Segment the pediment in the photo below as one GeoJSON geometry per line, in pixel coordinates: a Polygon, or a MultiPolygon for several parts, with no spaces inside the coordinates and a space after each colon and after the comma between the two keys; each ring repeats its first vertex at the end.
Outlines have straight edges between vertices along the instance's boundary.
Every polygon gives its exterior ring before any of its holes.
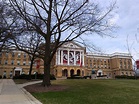
{"type": "Polygon", "coordinates": [[[62,47],[67,48],[73,48],[75,49],[84,48],[76,43],[72,42],[68,42],[64,44],[63,43],[62,47]]]}

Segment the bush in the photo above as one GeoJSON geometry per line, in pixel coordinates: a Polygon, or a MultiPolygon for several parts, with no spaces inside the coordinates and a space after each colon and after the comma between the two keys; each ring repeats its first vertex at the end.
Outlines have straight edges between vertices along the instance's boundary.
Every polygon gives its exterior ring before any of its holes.
{"type": "MultiPolygon", "coordinates": [[[[18,76],[14,76],[13,79],[29,79],[29,75],[23,74],[22,74],[18,76]]],[[[34,74],[30,76],[32,77],[30,78],[35,79],[43,79],[43,74],[35,74],[37,75],[34,74]]],[[[50,80],[56,80],[55,76],[54,75],[50,75],[50,80]]]]}
{"type": "Polygon", "coordinates": [[[91,76],[85,76],[82,78],[87,79],[87,78],[91,79],[91,76]]]}
{"type": "Polygon", "coordinates": [[[119,75],[115,76],[115,78],[120,79],[127,79],[127,75],[119,75]]]}
{"type": "Polygon", "coordinates": [[[67,79],[83,79],[83,77],[76,74],[74,75],[70,76],[72,77],[67,77],[67,79]]]}
{"type": "Polygon", "coordinates": [[[107,77],[107,75],[102,75],[100,76],[96,76],[99,77],[107,77]]]}
{"type": "Polygon", "coordinates": [[[135,77],[136,76],[132,76],[122,75],[119,75],[115,76],[115,78],[120,79],[139,79],[139,76],[135,77]]]}
{"type": "Polygon", "coordinates": [[[67,77],[67,79],[82,79],[84,78],[79,76],[77,77],[67,77]]]}

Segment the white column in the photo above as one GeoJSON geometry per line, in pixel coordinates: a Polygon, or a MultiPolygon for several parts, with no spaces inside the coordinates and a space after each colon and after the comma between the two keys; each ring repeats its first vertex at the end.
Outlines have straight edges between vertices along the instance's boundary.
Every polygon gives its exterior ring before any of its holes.
{"type": "Polygon", "coordinates": [[[84,67],[84,52],[83,50],[82,55],[83,62],[82,63],[84,67]]]}
{"type": "Polygon", "coordinates": [[[82,55],[80,50],[80,65],[82,61],[82,55]]]}
{"type": "Polygon", "coordinates": [[[63,50],[61,50],[61,65],[63,65],[63,50]]]}
{"type": "Polygon", "coordinates": [[[69,49],[68,51],[68,66],[69,64],[69,49]]]}
{"type": "Polygon", "coordinates": [[[60,50],[58,50],[57,55],[57,61],[59,62],[57,62],[59,66],[60,62],[60,50]]]}
{"type": "Polygon", "coordinates": [[[76,65],[76,58],[75,60],[76,56],[75,58],[75,52],[77,51],[74,51],[74,65],[76,65]]]}

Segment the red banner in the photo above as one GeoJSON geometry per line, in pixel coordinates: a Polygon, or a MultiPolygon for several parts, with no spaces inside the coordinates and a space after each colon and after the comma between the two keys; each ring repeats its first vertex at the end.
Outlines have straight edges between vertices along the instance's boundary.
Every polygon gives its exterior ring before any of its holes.
{"type": "Polygon", "coordinates": [[[40,65],[40,60],[36,60],[36,69],[39,69],[40,65]]]}
{"type": "Polygon", "coordinates": [[[75,55],[76,61],[76,65],[80,65],[80,52],[78,51],[77,50],[75,55]]]}
{"type": "Polygon", "coordinates": [[[138,70],[139,68],[139,60],[136,60],[136,64],[138,70]]]}
{"type": "Polygon", "coordinates": [[[75,52],[71,51],[69,53],[69,62],[70,64],[74,64],[74,53],[75,52]]]}
{"type": "Polygon", "coordinates": [[[63,63],[66,64],[67,64],[68,59],[68,55],[67,50],[64,50],[63,53],[63,63]]]}

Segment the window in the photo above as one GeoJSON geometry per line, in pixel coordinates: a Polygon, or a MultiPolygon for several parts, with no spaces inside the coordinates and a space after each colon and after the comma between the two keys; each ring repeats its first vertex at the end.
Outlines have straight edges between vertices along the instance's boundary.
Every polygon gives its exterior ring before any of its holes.
{"type": "Polygon", "coordinates": [[[6,61],[5,59],[5,65],[9,64],[8,63],[7,59],[6,61]]]}
{"type": "Polygon", "coordinates": [[[15,55],[15,53],[12,53],[12,57],[16,56],[15,55]]]}
{"type": "Polygon", "coordinates": [[[14,65],[14,60],[11,60],[11,65],[14,65]]]}
{"type": "Polygon", "coordinates": [[[17,65],[20,65],[20,61],[17,61],[17,65]]]}
{"type": "Polygon", "coordinates": [[[2,55],[2,53],[0,53],[0,58],[2,55]]]}
{"type": "Polygon", "coordinates": [[[27,62],[23,61],[23,65],[26,65],[26,63],[27,62]]]}
{"type": "Polygon", "coordinates": [[[130,69],[130,65],[128,65],[128,69],[130,69]]]}
{"type": "Polygon", "coordinates": [[[18,58],[20,58],[21,54],[19,52],[18,54],[18,58]]]}
{"type": "Polygon", "coordinates": [[[99,69],[99,64],[98,67],[99,69]]]}
{"type": "Polygon", "coordinates": [[[31,61],[29,61],[28,63],[30,66],[31,62],[31,61]]]}
{"type": "Polygon", "coordinates": [[[90,64],[90,68],[92,68],[92,64],[90,64]]]}
{"type": "Polygon", "coordinates": [[[24,53],[24,58],[26,58],[26,53],[24,53]]]}
{"type": "Polygon", "coordinates": [[[124,75],[124,72],[122,72],[122,75],[124,75]]]}
{"type": "Polygon", "coordinates": [[[6,52],[6,57],[8,57],[8,52],[6,52]]]}

